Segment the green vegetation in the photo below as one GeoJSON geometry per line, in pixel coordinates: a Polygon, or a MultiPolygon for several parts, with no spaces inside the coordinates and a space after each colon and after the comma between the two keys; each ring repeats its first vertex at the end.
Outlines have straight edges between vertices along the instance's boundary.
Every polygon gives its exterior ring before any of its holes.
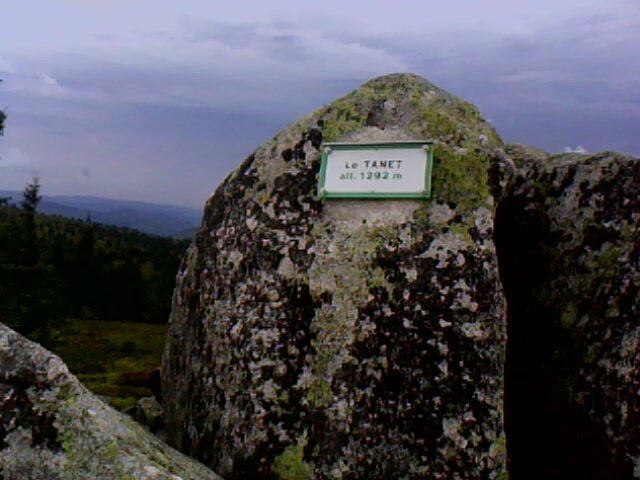
{"type": "Polygon", "coordinates": [[[455,152],[449,147],[437,144],[435,154],[436,162],[432,179],[435,196],[439,199],[453,205],[460,214],[464,215],[485,204],[490,194],[488,184],[487,172],[489,164],[489,157],[483,152],[455,152]]]}
{"type": "Polygon", "coordinates": [[[98,225],[89,220],[81,221],[35,213],[39,197],[39,185],[37,180],[25,188],[24,199],[20,208],[3,203],[0,207],[0,320],[20,332],[46,344],[48,329],[62,319],[71,318],[106,320],[130,320],[151,323],[165,323],[168,317],[173,286],[180,259],[189,242],[148,235],[124,228],[98,225]]]}
{"type": "Polygon", "coordinates": [[[313,468],[303,460],[304,448],[307,442],[305,437],[296,445],[290,445],[280,455],[275,458],[272,468],[273,472],[282,480],[307,480],[313,476],[313,468]]]}
{"type": "Polygon", "coordinates": [[[125,409],[133,405],[138,398],[153,395],[148,383],[149,374],[159,365],[165,340],[167,326],[134,322],[89,320],[66,320],[55,329],[55,338],[50,348],[66,362],[69,368],[83,383],[88,388],[98,395],[109,397],[112,405],[120,409],[125,409]]]}
{"type": "Polygon", "coordinates": [[[80,221],[36,213],[41,185],[35,180],[25,188],[21,206],[10,205],[6,199],[0,199],[0,321],[57,353],[90,389],[101,395],[112,397],[114,405],[125,408],[142,396],[151,394],[148,385],[148,374],[159,365],[176,273],[188,241],[152,236],[124,228],[99,225],[88,220],[80,221]]]}
{"type": "Polygon", "coordinates": [[[361,115],[362,110],[361,105],[371,100],[371,94],[366,87],[362,88],[338,100],[326,109],[326,113],[332,113],[324,126],[323,131],[325,141],[337,141],[341,136],[362,126],[366,123],[366,118],[361,115]]]}

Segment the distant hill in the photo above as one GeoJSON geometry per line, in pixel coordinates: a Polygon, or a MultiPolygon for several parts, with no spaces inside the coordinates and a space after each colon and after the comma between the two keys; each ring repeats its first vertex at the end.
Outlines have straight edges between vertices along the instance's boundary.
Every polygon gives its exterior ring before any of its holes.
{"type": "Polygon", "coordinates": [[[183,239],[192,239],[196,233],[198,229],[199,228],[196,227],[178,232],[172,235],[172,238],[180,240],[183,239]]]}
{"type": "MultiPolygon", "coordinates": [[[[139,231],[156,235],[179,238],[189,238],[199,224],[202,212],[198,209],[180,206],[86,196],[45,195],[39,205],[38,211],[42,213],[59,215],[71,218],[84,219],[89,215],[94,222],[131,228],[139,231]]],[[[0,190],[0,197],[11,197],[12,201],[16,203],[20,202],[23,193],[16,191],[6,191],[0,190]]]]}

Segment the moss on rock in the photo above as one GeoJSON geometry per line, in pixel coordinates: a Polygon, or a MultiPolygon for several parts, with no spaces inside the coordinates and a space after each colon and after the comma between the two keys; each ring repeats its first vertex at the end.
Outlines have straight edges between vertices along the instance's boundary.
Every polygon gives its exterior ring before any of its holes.
{"type": "Polygon", "coordinates": [[[272,470],[281,480],[310,480],[313,476],[313,470],[311,466],[304,461],[304,448],[306,445],[306,437],[295,445],[291,445],[285,448],[284,452],[275,457],[272,470]]]}

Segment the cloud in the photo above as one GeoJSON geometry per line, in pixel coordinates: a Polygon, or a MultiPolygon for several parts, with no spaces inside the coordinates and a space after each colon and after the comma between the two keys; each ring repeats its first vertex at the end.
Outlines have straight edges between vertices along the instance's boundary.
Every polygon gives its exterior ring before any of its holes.
{"type": "Polygon", "coordinates": [[[60,88],[60,86],[57,80],[56,80],[52,77],[48,75],[44,74],[43,76],[42,74],[42,81],[46,86],[51,87],[60,88]]]}
{"type": "Polygon", "coordinates": [[[508,84],[513,83],[543,83],[556,82],[569,81],[570,79],[566,73],[550,70],[526,70],[505,75],[499,78],[499,82],[508,84]]]}
{"type": "Polygon", "coordinates": [[[0,147],[0,169],[7,171],[10,170],[24,172],[37,175],[39,170],[28,154],[14,147],[0,147]]]}
{"type": "Polygon", "coordinates": [[[574,148],[573,148],[569,146],[564,147],[564,152],[567,153],[574,153],[585,154],[589,153],[585,148],[579,145],[574,148]]]}
{"type": "Polygon", "coordinates": [[[51,76],[46,74],[43,74],[40,79],[41,83],[39,91],[40,95],[50,97],[63,97],[69,92],[64,88],[63,88],[57,80],[51,76]]]}
{"type": "Polygon", "coordinates": [[[13,67],[8,63],[0,59],[0,75],[12,74],[16,73],[13,67]]]}
{"type": "Polygon", "coordinates": [[[338,79],[364,79],[385,73],[409,70],[409,65],[392,53],[360,42],[332,37],[320,26],[309,23],[268,22],[227,24],[184,18],[174,31],[158,32],[133,45],[119,38],[81,53],[60,53],[52,57],[33,58],[5,87],[7,92],[82,101],[221,107],[233,105],[250,109],[264,102],[270,105],[282,101],[277,98],[291,92],[314,91],[317,84],[338,79]]]}
{"type": "Polygon", "coordinates": [[[35,71],[31,72],[25,69],[19,69],[4,77],[3,82],[1,87],[3,92],[38,97],[63,98],[69,98],[71,92],[60,84],[57,79],[48,74],[35,71]]]}
{"type": "MultiPolygon", "coordinates": [[[[594,7],[577,8],[581,0],[562,2],[564,13],[549,20],[549,4],[537,6],[538,20],[512,19],[495,7],[495,22],[463,22],[475,12],[486,19],[488,6],[471,6],[463,17],[452,9],[463,2],[452,0],[448,5],[451,23],[435,15],[419,20],[429,28],[405,28],[403,23],[410,13],[392,10],[396,18],[371,20],[370,10],[355,16],[352,4],[331,14],[302,17],[277,12],[224,22],[188,17],[139,30],[115,27],[110,34],[87,28],[87,41],[49,49],[39,48],[28,55],[16,50],[9,55],[2,49],[0,107],[10,106],[11,144],[39,163],[45,185],[60,192],[78,192],[143,199],[164,199],[166,195],[182,203],[198,204],[241,158],[290,121],[351,90],[372,76],[409,70],[478,105],[506,141],[534,144],[548,151],[562,151],[568,144],[571,151],[613,149],[640,154],[640,58],[636,52],[640,39],[640,13],[634,14],[617,6],[602,7],[606,14],[594,14],[594,7]],[[10,65],[11,73],[2,74],[3,64],[10,65]]],[[[0,181],[5,182],[10,167],[3,167],[0,181]]],[[[20,168],[14,152],[11,168],[20,168]]],[[[504,6],[513,13],[521,7],[504,6]]]]}
{"type": "Polygon", "coordinates": [[[633,100],[640,90],[640,61],[635,60],[635,45],[640,42],[640,16],[624,16],[620,14],[576,16],[542,24],[504,30],[454,27],[447,31],[375,33],[357,20],[346,22],[337,17],[326,16],[321,19],[284,20],[225,23],[184,16],[173,28],[137,35],[135,39],[124,34],[114,35],[87,50],[33,59],[3,86],[8,92],[86,102],[225,108],[257,112],[279,111],[294,105],[307,107],[331,99],[342,88],[349,88],[373,76],[400,71],[416,71],[444,87],[494,109],[542,109],[557,108],[596,112],[604,108],[638,111],[633,100]]]}

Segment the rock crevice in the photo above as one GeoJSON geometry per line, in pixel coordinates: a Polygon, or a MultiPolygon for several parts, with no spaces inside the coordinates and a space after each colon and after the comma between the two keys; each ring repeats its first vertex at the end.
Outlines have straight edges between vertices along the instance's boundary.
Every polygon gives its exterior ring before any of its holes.
{"type": "Polygon", "coordinates": [[[508,304],[508,340],[505,379],[505,416],[511,479],[542,478],[577,478],[593,480],[638,478],[640,404],[637,392],[640,379],[640,347],[638,335],[638,313],[640,266],[638,262],[640,206],[640,159],[609,152],[595,155],[546,155],[511,146],[506,149],[515,168],[504,173],[510,178],[498,204],[495,225],[495,234],[501,277],[508,304]]]}

